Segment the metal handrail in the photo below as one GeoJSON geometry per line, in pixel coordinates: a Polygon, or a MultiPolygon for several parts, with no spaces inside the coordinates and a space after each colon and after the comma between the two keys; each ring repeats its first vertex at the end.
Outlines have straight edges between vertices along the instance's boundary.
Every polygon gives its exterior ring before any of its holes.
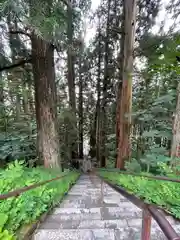
{"type": "Polygon", "coordinates": [[[0,200],[4,200],[9,198],[12,197],[17,197],[23,193],[30,190],[41,186],[47,183],[49,183],[63,178],[69,175],[69,173],[64,175],[63,175],[47,180],[37,183],[24,187],[20,188],[17,189],[9,192],[8,193],[0,194],[0,200]]]}
{"type": "Polygon", "coordinates": [[[157,211],[158,209],[151,205],[149,205],[147,206],[148,210],[152,216],[156,221],[163,232],[167,238],[167,239],[174,240],[179,240],[180,238],[180,237],[175,231],[169,222],[165,217],[163,213],[159,211],[157,211]]]}
{"type": "MultiPolygon", "coordinates": [[[[124,189],[118,186],[113,184],[108,181],[103,179],[102,177],[97,174],[95,174],[99,177],[118,192],[125,196],[125,197],[143,210],[142,228],[141,239],[142,240],[150,240],[151,222],[151,216],[155,219],[162,231],[164,233],[168,240],[180,240],[180,237],[175,231],[163,214],[156,208],[154,206],[145,204],[144,202],[135,196],[131,194],[130,194],[124,189]]],[[[50,182],[58,180],[65,177],[69,175],[70,174],[64,174],[66,175],[59,176],[39,183],[33,184],[29,186],[21,188],[19,188],[10,192],[3,194],[0,195],[0,200],[4,200],[9,198],[12,197],[16,197],[22,194],[22,193],[38,187],[50,182]]]]}
{"type": "Polygon", "coordinates": [[[129,193],[123,188],[119,186],[113,184],[105,179],[95,172],[94,172],[96,175],[111,187],[121,194],[137,206],[143,210],[142,219],[142,225],[141,240],[150,240],[151,238],[151,222],[152,216],[157,223],[168,240],[180,240],[180,236],[179,236],[166,218],[164,214],[163,213],[159,211],[159,209],[152,205],[148,204],[145,203],[134,195],[129,193]]]}
{"type": "Polygon", "coordinates": [[[127,172],[119,170],[111,169],[96,168],[95,170],[98,171],[105,171],[110,172],[114,173],[113,172],[126,175],[130,175],[134,176],[147,178],[156,180],[160,180],[174,182],[180,183],[180,179],[171,178],[164,176],[152,176],[144,175],[136,173],[127,172]]]}

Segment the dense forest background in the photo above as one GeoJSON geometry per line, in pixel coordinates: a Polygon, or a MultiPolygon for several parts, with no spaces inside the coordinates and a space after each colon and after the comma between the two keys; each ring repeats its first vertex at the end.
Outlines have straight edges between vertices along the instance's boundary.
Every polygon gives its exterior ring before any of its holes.
{"type": "Polygon", "coordinates": [[[101,0],[99,6],[91,12],[91,0],[61,0],[57,1],[43,0],[0,0],[0,162],[1,166],[17,159],[26,161],[30,167],[41,163],[48,167],[67,167],[73,159],[82,159],[88,142],[90,158],[95,159],[100,167],[115,167],[137,171],[143,170],[157,172],[160,164],[167,163],[178,168],[179,164],[180,128],[180,88],[179,77],[180,47],[179,20],[180,4],[179,0],[173,0],[168,4],[162,0],[125,0],[101,0]],[[164,20],[157,27],[157,20],[164,7],[165,17],[170,15],[171,21],[168,28],[164,20]],[[87,42],[87,30],[92,24],[95,34],[87,42]]]}

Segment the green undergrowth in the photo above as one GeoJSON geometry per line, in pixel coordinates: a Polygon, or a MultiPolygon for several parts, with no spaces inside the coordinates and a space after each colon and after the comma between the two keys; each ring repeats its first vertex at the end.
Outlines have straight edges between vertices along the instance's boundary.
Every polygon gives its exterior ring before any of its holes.
{"type": "MultiPolygon", "coordinates": [[[[133,176],[120,174],[115,172],[100,171],[99,174],[104,178],[111,181],[113,183],[123,187],[130,193],[134,194],[138,197],[142,199],[146,202],[155,204],[163,208],[174,216],[180,219],[180,183],[176,183],[172,182],[157,180],[153,180],[142,177],[133,176]]],[[[174,174],[171,173],[166,175],[167,176],[177,178],[174,174]]],[[[143,173],[141,174],[146,174],[147,176],[147,173],[143,173]]]]}
{"type": "Polygon", "coordinates": [[[61,179],[51,182],[26,192],[16,198],[14,197],[4,200],[0,200],[0,240],[6,240],[15,239],[15,236],[18,229],[25,225],[33,222],[45,212],[49,210],[52,206],[59,202],[67,192],[69,189],[70,185],[74,183],[78,177],[79,173],[75,172],[68,172],[68,170],[63,173],[59,172],[59,170],[45,169],[41,167],[33,168],[28,168],[24,167],[23,162],[16,162],[9,165],[7,169],[0,171],[0,194],[6,193],[15,189],[44,181],[62,175],[68,175],[61,179]]]}

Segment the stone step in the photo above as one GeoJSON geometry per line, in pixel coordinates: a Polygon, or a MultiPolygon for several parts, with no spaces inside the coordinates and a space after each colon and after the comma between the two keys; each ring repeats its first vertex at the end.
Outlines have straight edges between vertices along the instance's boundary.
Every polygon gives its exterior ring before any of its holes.
{"type": "Polygon", "coordinates": [[[128,205],[128,202],[122,202],[120,207],[106,207],[102,205],[100,208],[96,207],[88,208],[76,208],[72,207],[66,208],[62,208],[60,204],[60,207],[54,208],[53,215],[56,214],[74,215],[74,214],[78,215],[79,214],[101,214],[108,213],[113,216],[115,216],[117,217],[123,213],[124,215],[126,211],[127,212],[133,214],[134,212],[136,217],[140,216],[139,215],[139,212],[142,216],[142,210],[137,207],[134,205],[128,205]]]}
{"type": "Polygon", "coordinates": [[[117,195],[118,193],[117,192],[112,190],[110,191],[107,190],[106,192],[103,188],[99,187],[94,187],[92,186],[88,188],[84,187],[76,187],[71,189],[70,192],[71,194],[71,192],[75,192],[77,191],[82,193],[84,193],[80,191],[90,192],[89,193],[99,192],[103,191],[104,194],[109,194],[107,195],[115,194],[117,195]]]}
{"type": "Polygon", "coordinates": [[[68,215],[73,214],[92,214],[96,213],[100,214],[100,208],[89,208],[91,209],[87,208],[54,208],[54,209],[53,213],[56,214],[64,214],[68,215]]]}
{"type": "Polygon", "coordinates": [[[89,220],[77,221],[79,220],[58,221],[54,219],[50,219],[48,218],[46,222],[41,224],[39,228],[40,229],[80,229],[117,229],[128,226],[127,225],[127,221],[125,219],[119,220],[89,220]]]}
{"type": "Polygon", "coordinates": [[[140,209],[136,208],[130,208],[132,207],[127,208],[107,207],[103,207],[99,208],[89,208],[91,209],[83,208],[55,208],[52,214],[48,217],[47,221],[61,223],[67,221],[73,221],[98,220],[127,220],[136,218],[140,218],[142,214],[140,209]]]}
{"type": "MultiPolygon", "coordinates": [[[[56,218],[57,216],[53,218],[51,217],[47,218],[46,222],[41,224],[39,228],[42,229],[90,229],[119,229],[123,227],[125,227],[136,228],[141,229],[142,223],[142,219],[140,218],[126,219],[116,220],[118,219],[110,220],[90,220],[92,219],[84,220],[79,219],[77,220],[71,220],[73,219],[63,221],[63,219],[59,220],[59,218],[56,218]]],[[[170,222],[175,230],[180,233],[180,229],[179,225],[176,225],[174,221],[172,223],[170,220],[170,222]]],[[[152,228],[159,228],[159,227],[155,220],[152,220],[152,228]]]]}
{"type": "Polygon", "coordinates": [[[80,208],[105,207],[122,207],[120,208],[129,207],[137,207],[132,204],[132,203],[127,201],[127,199],[120,195],[103,195],[99,193],[100,194],[83,194],[85,195],[79,194],[80,195],[72,194],[68,194],[64,201],[63,201],[59,207],[66,208],[80,208]]]}
{"type": "Polygon", "coordinates": [[[108,229],[92,229],[94,230],[88,229],[78,229],[74,230],[66,229],[62,229],[60,230],[40,230],[36,233],[34,235],[32,239],[33,240],[105,240],[115,240],[115,234],[114,230],[108,229]]]}
{"type": "Polygon", "coordinates": [[[77,189],[79,190],[73,190],[68,193],[68,195],[101,195],[101,191],[97,190],[99,189],[92,191],[87,191],[86,189],[86,191],[82,189],[77,189]]]}
{"type": "MultiPolygon", "coordinates": [[[[35,233],[32,239],[33,240],[137,240],[141,239],[141,230],[137,228],[131,228],[127,227],[125,228],[121,228],[117,230],[111,229],[64,229],[56,230],[48,229],[50,230],[39,229],[39,231],[35,233]]],[[[151,232],[151,240],[167,240],[167,239],[162,232],[158,229],[154,228],[151,232]]]]}
{"type": "MultiPolygon", "coordinates": [[[[62,203],[56,208],[38,228],[33,236],[32,240],[134,240],[141,239],[142,215],[142,210],[138,208],[133,204],[106,184],[101,185],[101,181],[97,178],[91,178],[88,176],[82,176],[77,183],[69,192],[62,203]]],[[[157,225],[153,219],[152,222],[151,240],[167,240],[157,225]]],[[[180,233],[180,224],[175,222],[174,220],[170,218],[170,223],[173,224],[175,230],[180,233]]]]}
{"type": "Polygon", "coordinates": [[[89,209],[85,208],[55,208],[53,212],[48,218],[51,221],[61,222],[66,221],[75,221],[92,220],[101,220],[101,213],[100,208],[93,208],[89,209]]]}
{"type": "Polygon", "coordinates": [[[102,198],[104,199],[102,201],[101,196],[94,198],[91,196],[81,197],[83,196],[76,196],[75,200],[73,199],[68,198],[65,200],[63,202],[60,206],[62,208],[91,208],[96,207],[94,208],[107,207],[117,207],[121,205],[122,199],[121,201],[114,199],[114,201],[111,201],[111,199],[102,198]]]}
{"type": "Polygon", "coordinates": [[[124,207],[102,207],[101,210],[101,214],[102,220],[107,220],[124,219],[128,219],[141,218],[142,214],[142,213],[141,209],[140,209],[135,206],[131,206],[131,204],[128,208],[128,206],[124,207]]]}
{"type": "MultiPolygon", "coordinates": [[[[142,225],[142,218],[136,218],[134,219],[127,219],[127,225],[130,227],[141,227],[142,225]]],[[[171,225],[175,230],[177,230],[178,233],[180,233],[180,226],[179,221],[175,220],[172,216],[166,216],[166,218],[171,225]]],[[[158,227],[159,229],[159,227],[156,221],[152,218],[152,227],[156,227],[156,228],[158,227]]]]}

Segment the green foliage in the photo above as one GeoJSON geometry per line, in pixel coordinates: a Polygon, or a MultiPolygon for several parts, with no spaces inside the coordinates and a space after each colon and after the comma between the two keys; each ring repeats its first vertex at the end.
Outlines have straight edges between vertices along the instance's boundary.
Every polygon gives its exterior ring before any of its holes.
{"type": "MultiPolygon", "coordinates": [[[[40,215],[48,210],[52,206],[56,203],[60,201],[64,195],[68,190],[71,183],[75,183],[74,182],[79,174],[75,172],[69,172],[68,176],[56,181],[43,185],[39,187],[26,192],[16,198],[14,197],[4,200],[0,202],[0,226],[3,230],[5,229],[14,234],[22,225],[30,223],[36,220],[40,215]]],[[[56,170],[52,170],[41,168],[32,168],[32,169],[24,167],[23,162],[14,161],[16,162],[9,164],[8,168],[0,172],[0,194],[8,192],[15,189],[33,184],[53,178],[63,174],[56,170]]],[[[67,175],[67,172],[63,173],[67,175]]]]}
{"type": "Polygon", "coordinates": [[[140,172],[141,170],[141,165],[136,159],[132,158],[131,161],[127,161],[125,164],[125,168],[130,172],[140,172]]]}
{"type": "Polygon", "coordinates": [[[3,239],[6,240],[13,240],[16,238],[6,230],[3,230],[3,228],[6,223],[8,219],[8,218],[7,214],[1,213],[0,214],[0,239],[3,240],[3,239]]]}
{"type": "MultiPolygon", "coordinates": [[[[158,180],[153,180],[142,177],[138,177],[127,175],[125,175],[113,172],[108,172],[100,171],[100,175],[105,178],[116,184],[121,186],[127,189],[129,192],[134,194],[148,203],[152,203],[162,207],[172,214],[173,215],[178,218],[180,218],[180,184],[176,183],[158,180]]],[[[160,164],[161,166],[162,171],[166,172],[166,175],[170,177],[179,178],[179,176],[176,176],[169,167],[165,164],[160,164]]]]}
{"type": "Polygon", "coordinates": [[[66,26],[66,22],[67,18],[65,8],[63,2],[51,2],[46,0],[38,1],[31,0],[31,10],[30,8],[31,13],[31,17],[27,17],[29,24],[34,28],[37,35],[47,40],[52,41],[58,43],[58,40],[62,39],[63,34],[60,35],[59,32],[65,32],[66,26]]]}
{"type": "Polygon", "coordinates": [[[73,149],[73,143],[77,142],[78,131],[77,126],[76,117],[69,109],[65,108],[61,108],[61,110],[58,116],[58,121],[60,141],[60,147],[62,159],[65,160],[66,163],[71,160],[71,151],[76,149],[73,149]]]}
{"type": "MultiPolygon", "coordinates": [[[[163,156],[165,155],[160,155],[159,153],[155,152],[156,153],[147,154],[142,158],[140,160],[141,163],[145,165],[146,165],[146,171],[149,172],[150,172],[150,168],[152,167],[158,169],[158,165],[161,163],[166,163],[171,161],[172,160],[168,157],[163,156]]],[[[160,151],[163,149],[161,148],[156,148],[160,151]]]]}
{"type": "Polygon", "coordinates": [[[9,162],[16,159],[23,159],[27,161],[27,160],[36,158],[36,127],[35,123],[30,120],[28,120],[20,119],[19,122],[15,121],[14,119],[14,115],[10,115],[5,118],[1,118],[0,121],[0,128],[1,132],[0,137],[0,161],[9,162]]]}
{"type": "Polygon", "coordinates": [[[9,138],[4,138],[1,134],[2,138],[0,140],[0,159],[4,161],[11,161],[19,158],[24,159],[26,158],[27,159],[29,158],[36,157],[36,150],[34,142],[34,138],[32,139],[28,138],[30,137],[25,135],[16,136],[16,137],[11,135],[9,138]]]}
{"type": "Polygon", "coordinates": [[[7,230],[2,230],[2,228],[0,228],[0,239],[3,240],[15,240],[16,239],[14,235],[9,233],[7,230]]]}
{"type": "Polygon", "coordinates": [[[109,136],[108,134],[106,146],[108,154],[108,158],[107,165],[108,168],[114,168],[115,164],[116,152],[116,135],[114,134],[110,134],[109,136]]]}
{"type": "Polygon", "coordinates": [[[178,81],[177,76],[179,73],[179,64],[175,56],[179,56],[179,51],[178,47],[180,42],[179,34],[166,35],[159,35],[147,34],[140,40],[139,49],[140,55],[145,57],[144,65],[141,71],[141,79],[135,84],[133,94],[133,115],[132,113],[133,124],[132,151],[132,157],[137,159],[140,162],[146,165],[146,171],[151,165],[155,167],[157,162],[162,160],[168,153],[171,147],[173,118],[172,118],[176,105],[177,89],[178,81]]]}
{"type": "Polygon", "coordinates": [[[63,37],[57,32],[63,32],[65,29],[66,24],[65,23],[66,18],[65,13],[65,6],[62,0],[62,2],[57,1],[59,2],[54,1],[52,4],[52,2],[47,0],[35,1],[33,0],[29,1],[25,0],[21,1],[14,0],[16,1],[8,0],[2,0],[0,3],[0,12],[3,17],[3,15],[7,16],[7,15],[12,13],[13,8],[13,12],[12,16],[14,19],[17,18],[21,19],[21,22],[25,25],[30,25],[32,29],[34,29],[36,33],[39,37],[46,38],[47,40],[54,41],[54,37],[58,34],[58,38],[63,37]]]}
{"type": "MultiPolygon", "coordinates": [[[[134,158],[133,157],[130,161],[126,162],[125,166],[126,170],[130,171],[131,172],[137,172],[146,171],[146,173],[161,174],[163,175],[167,172],[161,167],[163,166],[167,166],[167,163],[173,163],[171,158],[163,155],[162,153],[161,155],[162,148],[157,148],[156,152],[148,152],[142,157],[138,160],[134,158]]],[[[177,159],[173,159],[176,163],[177,166],[177,159]]]]}

